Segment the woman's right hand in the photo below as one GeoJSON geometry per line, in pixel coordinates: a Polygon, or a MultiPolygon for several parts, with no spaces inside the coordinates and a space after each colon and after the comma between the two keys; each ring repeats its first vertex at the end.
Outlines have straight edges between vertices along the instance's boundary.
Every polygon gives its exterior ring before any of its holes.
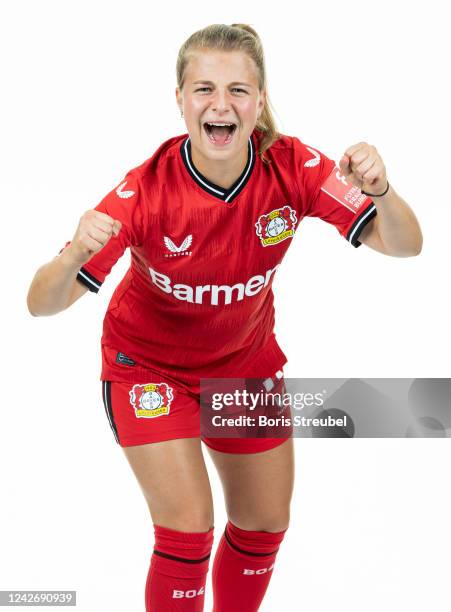
{"type": "Polygon", "coordinates": [[[85,212],[81,218],[73,239],[66,249],[67,253],[76,264],[81,266],[88,262],[90,259],[106,245],[112,236],[117,237],[122,226],[121,222],[112,218],[108,215],[94,209],[90,209],[85,212]]]}

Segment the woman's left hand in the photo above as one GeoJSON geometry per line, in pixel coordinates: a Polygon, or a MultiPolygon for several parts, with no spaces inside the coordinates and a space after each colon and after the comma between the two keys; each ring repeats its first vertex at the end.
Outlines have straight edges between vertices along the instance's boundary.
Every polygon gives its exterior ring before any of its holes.
{"type": "Polygon", "coordinates": [[[382,159],[374,146],[364,142],[351,146],[346,150],[339,163],[339,167],[341,172],[353,185],[366,192],[377,195],[384,192],[387,186],[387,180],[386,169],[382,159]]]}

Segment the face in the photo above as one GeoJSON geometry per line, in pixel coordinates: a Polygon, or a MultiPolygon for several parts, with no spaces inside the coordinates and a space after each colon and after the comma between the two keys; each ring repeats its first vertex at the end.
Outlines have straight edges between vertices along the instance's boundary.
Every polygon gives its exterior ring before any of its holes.
{"type": "Polygon", "coordinates": [[[245,53],[238,51],[228,51],[205,50],[192,53],[185,72],[183,90],[176,89],[177,102],[183,113],[192,144],[206,157],[213,160],[226,160],[247,149],[247,142],[263,109],[265,100],[265,91],[259,92],[257,69],[252,59],[245,53]],[[229,124],[229,127],[211,126],[211,123],[229,124]]]}

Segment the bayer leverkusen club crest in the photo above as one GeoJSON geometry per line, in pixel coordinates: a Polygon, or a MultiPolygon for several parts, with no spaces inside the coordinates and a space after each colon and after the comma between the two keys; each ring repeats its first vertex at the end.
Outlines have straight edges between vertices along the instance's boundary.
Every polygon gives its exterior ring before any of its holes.
{"type": "Polygon", "coordinates": [[[172,388],[165,383],[149,383],[143,385],[135,384],[129,393],[130,397],[130,403],[134,407],[136,418],[151,418],[169,414],[171,401],[173,400],[172,388]]]}
{"type": "Polygon", "coordinates": [[[280,208],[276,209],[265,215],[261,215],[255,224],[257,236],[259,237],[263,246],[268,246],[276,244],[286,239],[294,236],[295,228],[297,222],[296,213],[290,206],[287,205],[280,208]]]}

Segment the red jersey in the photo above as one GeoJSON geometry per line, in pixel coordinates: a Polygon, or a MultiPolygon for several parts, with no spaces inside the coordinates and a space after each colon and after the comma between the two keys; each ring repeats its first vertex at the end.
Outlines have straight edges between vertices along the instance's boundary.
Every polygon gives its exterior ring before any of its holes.
{"type": "Polygon", "coordinates": [[[332,160],[294,137],[282,135],[264,154],[272,163],[265,165],[257,154],[261,133],[255,130],[248,141],[248,161],[241,175],[228,190],[214,184],[197,170],[192,161],[190,137],[186,134],[169,139],[160,146],[151,158],[128,172],[119,185],[95,207],[123,224],[118,237],[114,237],[80,269],[77,279],[97,293],[114,264],[129,246],[132,264],[114,292],[105,315],[102,340],[102,380],[138,382],[153,374],[172,379],[196,394],[199,390],[199,378],[267,376],[282,368],[287,359],[275,340],[272,281],[302,219],[307,216],[318,217],[333,225],[355,247],[361,246],[358,237],[365,224],[377,214],[374,203],[344,179],[332,160]]]}

